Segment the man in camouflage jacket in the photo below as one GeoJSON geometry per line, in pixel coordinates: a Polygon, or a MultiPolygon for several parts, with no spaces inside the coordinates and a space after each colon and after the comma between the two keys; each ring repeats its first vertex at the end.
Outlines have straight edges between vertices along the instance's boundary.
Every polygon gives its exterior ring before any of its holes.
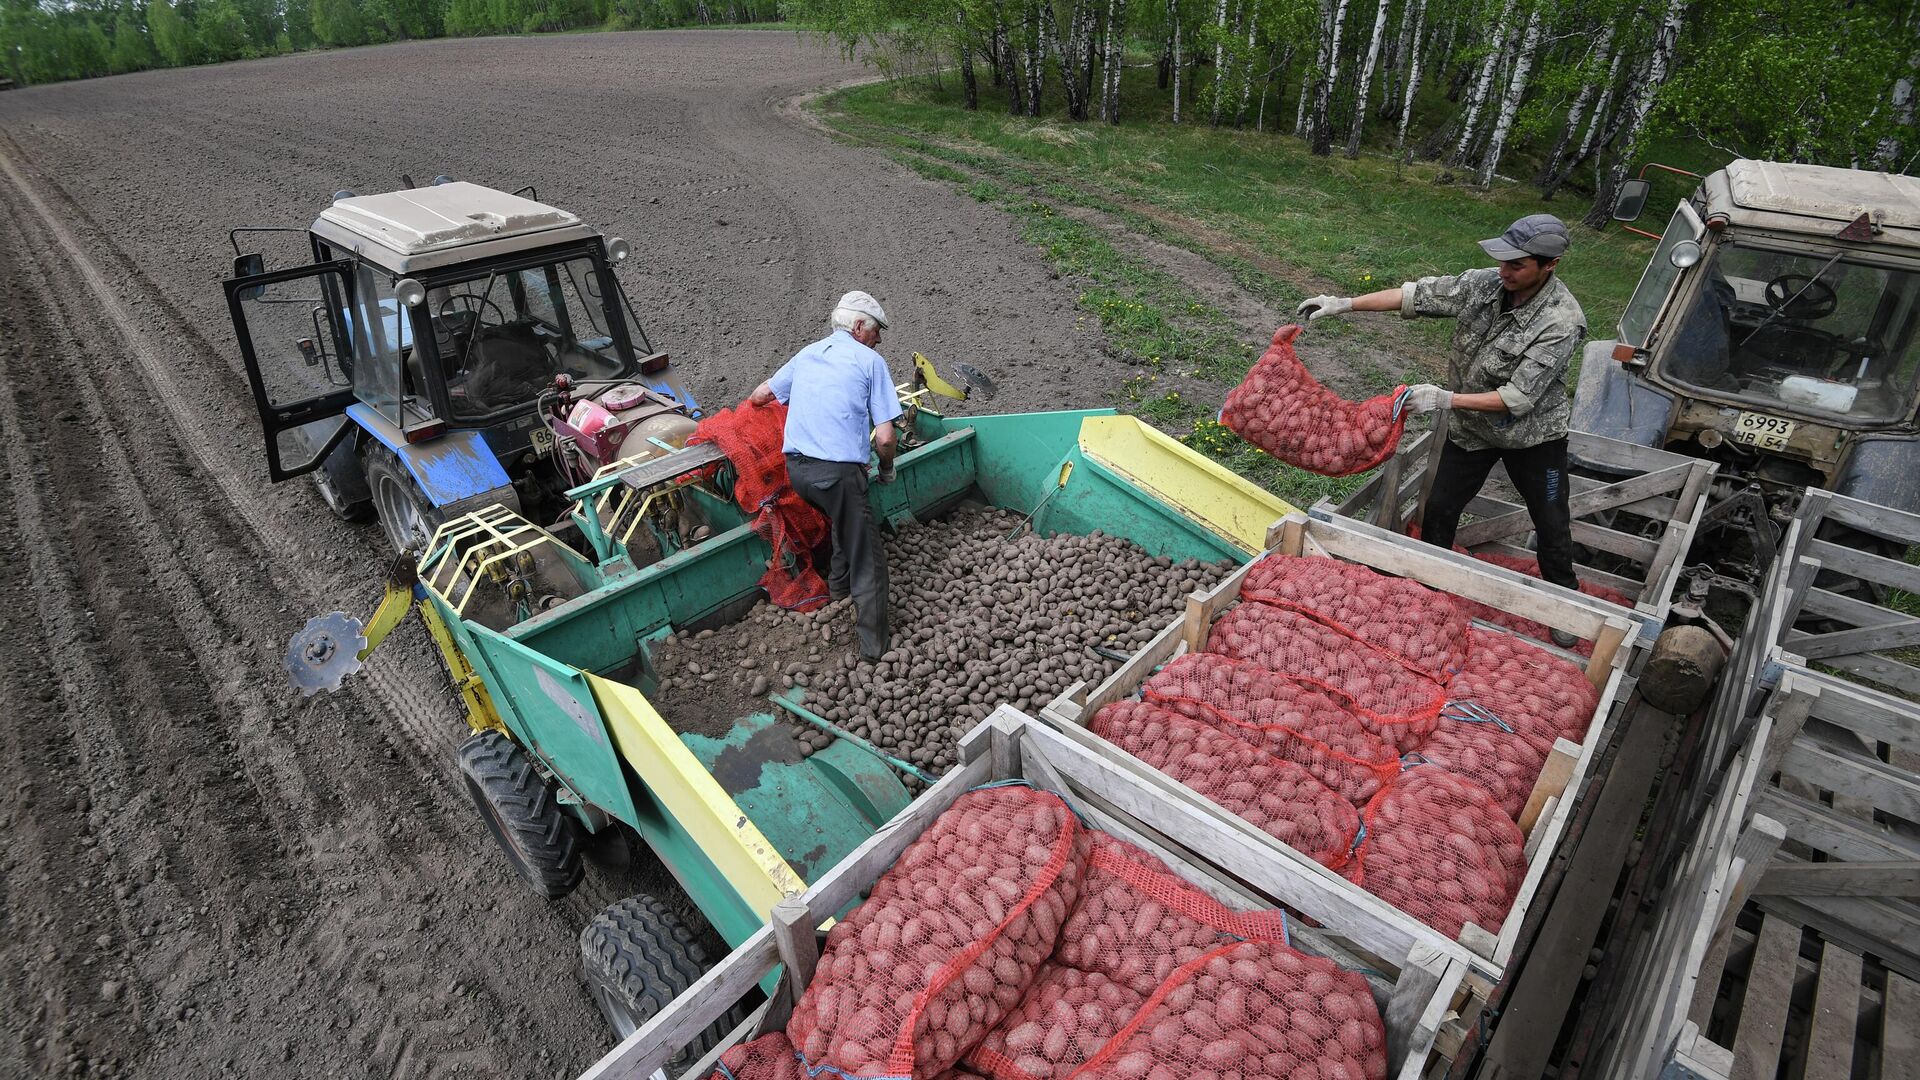
{"type": "MultiPolygon", "coordinates": [[[[1540,569],[1545,580],[1576,589],[1566,474],[1570,362],[1581,350],[1587,328],[1581,307],[1554,272],[1570,241],[1565,224],[1551,214],[1534,214],[1516,221],[1502,236],[1480,242],[1500,266],[1426,278],[1356,298],[1321,296],[1303,301],[1298,312],[1309,320],[1352,311],[1399,311],[1403,317],[1455,317],[1446,389],[1426,383],[1409,388],[1408,409],[1415,413],[1452,409],[1441,460],[1421,525],[1423,539],[1446,548],[1452,545],[1462,512],[1479,491],[1495,463],[1502,463],[1526,504],[1537,534],[1540,569]]],[[[1556,643],[1570,647],[1573,637],[1555,630],[1556,643]]]]}

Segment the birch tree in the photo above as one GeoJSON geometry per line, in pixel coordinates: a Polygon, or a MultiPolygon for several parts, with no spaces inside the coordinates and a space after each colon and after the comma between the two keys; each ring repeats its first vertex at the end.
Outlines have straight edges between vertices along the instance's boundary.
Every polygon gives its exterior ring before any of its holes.
{"type": "Polygon", "coordinates": [[[1488,143],[1476,175],[1477,185],[1483,189],[1490,186],[1531,76],[1541,35],[1542,11],[1546,0],[1539,0],[1531,11],[1512,65],[1507,91],[1503,96],[1488,143]]]}
{"type": "Polygon", "coordinates": [[[1615,25],[1609,20],[1603,23],[1592,52],[1581,62],[1582,79],[1553,145],[1546,157],[1535,182],[1542,190],[1542,198],[1550,198],[1555,176],[1585,118],[1586,111],[1598,94],[1603,79],[1597,74],[1604,67],[1609,71],[1605,81],[1609,82],[1617,69],[1618,57],[1611,52],[1615,25]]]}
{"type": "Polygon", "coordinates": [[[1514,14],[1515,0],[1504,0],[1501,14],[1494,25],[1472,85],[1472,91],[1460,124],[1459,139],[1447,162],[1453,166],[1460,166],[1466,161],[1477,134],[1480,117],[1486,102],[1490,95],[1495,73],[1501,62],[1512,32],[1511,21],[1514,14]]]}
{"type": "Polygon", "coordinates": [[[1179,124],[1182,118],[1181,109],[1182,75],[1184,61],[1182,37],[1182,23],[1177,0],[1167,0],[1169,20],[1171,27],[1170,37],[1172,96],[1172,123],[1179,124]]]}
{"type": "Polygon", "coordinates": [[[1395,147],[1396,157],[1404,163],[1409,160],[1406,143],[1407,136],[1413,113],[1414,102],[1421,84],[1423,50],[1419,47],[1422,25],[1427,9],[1427,0],[1408,0],[1408,4],[1415,12],[1413,30],[1408,49],[1408,64],[1395,147]]]}
{"type": "Polygon", "coordinates": [[[1124,68],[1126,0],[1108,0],[1103,51],[1102,87],[1100,117],[1109,124],[1119,124],[1119,99],[1121,74],[1124,68]]]}
{"type": "Polygon", "coordinates": [[[1685,16],[1692,0],[1669,0],[1665,13],[1655,32],[1653,45],[1645,72],[1634,88],[1614,152],[1611,167],[1603,173],[1597,186],[1595,201],[1585,218],[1586,225],[1600,229],[1611,219],[1614,194],[1632,164],[1631,158],[1660,91],[1668,78],[1685,16]]]}
{"type": "Polygon", "coordinates": [[[1378,0],[1376,15],[1368,49],[1360,73],[1355,93],[1352,118],[1346,146],[1345,156],[1350,159],[1358,158],[1364,123],[1367,115],[1371,82],[1381,53],[1389,14],[1390,0],[1378,0]]]}
{"type": "Polygon", "coordinates": [[[1333,90],[1338,80],[1341,54],[1340,46],[1345,19],[1351,0],[1323,0],[1323,12],[1330,1],[1332,9],[1332,20],[1326,35],[1323,53],[1329,58],[1321,68],[1309,122],[1311,152],[1317,156],[1330,156],[1332,133],[1330,115],[1333,90]]]}
{"type": "Polygon", "coordinates": [[[1229,11],[1229,0],[1216,0],[1213,31],[1214,39],[1213,61],[1214,79],[1210,123],[1217,128],[1220,123],[1224,86],[1227,71],[1226,56],[1226,46],[1228,38],[1227,24],[1229,11]]]}

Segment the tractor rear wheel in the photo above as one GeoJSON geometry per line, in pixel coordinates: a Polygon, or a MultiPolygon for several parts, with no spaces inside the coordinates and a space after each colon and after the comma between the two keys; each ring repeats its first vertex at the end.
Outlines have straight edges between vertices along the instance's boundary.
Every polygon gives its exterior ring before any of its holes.
{"type": "Polygon", "coordinates": [[[491,731],[472,736],[459,749],[460,766],[470,793],[487,826],[518,874],[540,894],[552,900],[564,897],[578,885],[582,876],[582,840],[578,823],[561,807],[554,787],[539,772],[528,752],[500,733],[491,731]]]}
{"type": "MultiPolygon", "coordinates": [[[[581,935],[582,976],[594,1000],[620,1039],[639,1029],[705,973],[716,958],[678,915],[659,899],[642,893],[614,904],[596,915],[581,935]]],[[[668,1073],[676,1076],[712,1049],[758,1005],[750,998],[734,1006],[728,1013],[694,1038],[668,1065],[668,1073]]]]}
{"type": "Polygon", "coordinates": [[[433,534],[444,521],[444,515],[419,488],[408,469],[395,453],[377,442],[370,442],[365,452],[364,468],[381,527],[396,552],[412,551],[424,555],[433,534]]]}

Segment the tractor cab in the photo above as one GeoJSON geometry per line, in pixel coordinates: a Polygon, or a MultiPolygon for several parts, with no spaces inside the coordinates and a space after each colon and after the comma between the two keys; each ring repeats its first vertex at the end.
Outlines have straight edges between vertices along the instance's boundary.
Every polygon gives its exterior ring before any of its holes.
{"type": "MultiPolygon", "coordinates": [[[[1806,165],[1737,161],[1706,177],[1675,210],[1619,323],[1617,338],[1589,343],[1575,396],[1573,426],[1618,439],[1719,460],[1723,483],[1758,486],[1776,516],[1809,485],[1908,510],[1920,510],[1920,184],[1910,177],[1806,165]]],[[[1638,217],[1648,189],[1644,180],[1626,184],[1614,217],[1628,222],[1638,217]]]]}
{"type": "Polygon", "coordinates": [[[340,193],[306,232],[312,263],[271,269],[260,254],[238,254],[233,277],[225,285],[236,334],[265,431],[269,475],[275,483],[310,473],[329,507],[348,520],[377,516],[396,550],[422,550],[440,521],[497,503],[534,517],[565,508],[564,492],[607,466],[684,446],[699,411],[662,353],[648,340],[612,270],[630,252],[625,240],[607,240],[573,214],[525,197],[461,181],[367,196],[340,193]]]}

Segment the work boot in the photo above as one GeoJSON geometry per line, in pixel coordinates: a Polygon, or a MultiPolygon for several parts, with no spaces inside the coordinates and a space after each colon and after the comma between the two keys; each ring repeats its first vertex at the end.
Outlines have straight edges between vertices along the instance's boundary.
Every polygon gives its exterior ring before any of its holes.
{"type": "Polygon", "coordinates": [[[1553,628],[1550,633],[1550,638],[1554,645],[1564,649],[1572,649],[1578,644],[1579,638],[1570,632],[1553,628]]]}

